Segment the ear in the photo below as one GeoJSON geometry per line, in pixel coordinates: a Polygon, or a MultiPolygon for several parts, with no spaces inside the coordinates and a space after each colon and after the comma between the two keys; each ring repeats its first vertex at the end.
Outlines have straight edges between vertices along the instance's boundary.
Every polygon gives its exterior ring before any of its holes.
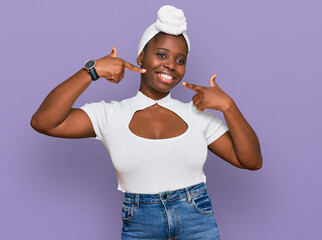
{"type": "Polygon", "coordinates": [[[138,54],[137,60],[137,64],[141,66],[142,66],[142,63],[144,54],[144,50],[143,49],[139,55],[138,54]]]}

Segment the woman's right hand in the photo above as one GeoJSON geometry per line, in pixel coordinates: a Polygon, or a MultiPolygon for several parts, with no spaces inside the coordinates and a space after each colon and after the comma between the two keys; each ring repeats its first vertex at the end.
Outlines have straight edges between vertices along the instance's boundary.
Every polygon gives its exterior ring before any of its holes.
{"type": "Polygon", "coordinates": [[[115,83],[119,83],[124,76],[125,70],[125,69],[141,73],[145,73],[147,71],[146,70],[133,65],[129,63],[121,58],[117,58],[117,51],[113,46],[112,48],[112,52],[108,55],[103,57],[103,58],[96,60],[96,68],[95,66],[98,75],[106,79],[111,82],[115,83]]]}
{"type": "MultiPolygon", "coordinates": [[[[84,111],[80,109],[73,109],[72,106],[77,99],[88,87],[92,83],[92,79],[86,70],[83,68],[53,89],[44,100],[31,119],[31,125],[36,131],[50,136],[68,138],[76,138],[95,137],[95,133],[90,119],[84,111]]],[[[124,75],[125,69],[142,73],[146,71],[145,69],[141,69],[131,64],[120,58],[117,58],[117,52],[115,48],[112,48],[112,53],[96,61],[96,70],[99,76],[103,77],[112,82],[116,83],[120,82],[124,75]]]]}

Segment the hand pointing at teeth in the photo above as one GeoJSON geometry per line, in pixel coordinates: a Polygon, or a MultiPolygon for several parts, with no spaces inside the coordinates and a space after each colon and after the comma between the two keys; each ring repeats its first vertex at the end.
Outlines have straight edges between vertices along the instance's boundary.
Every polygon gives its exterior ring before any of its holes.
{"type": "Polygon", "coordinates": [[[183,82],[182,83],[183,86],[196,92],[192,99],[194,104],[199,111],[202,111],[207,108],[209,109],[218,110],[224,112],[230,108],[231,104],[233,104],[233,101],[230,96],[227,95],[217,84],[215,80],[217,76],[217,74],[215,74],[209,79],[210,87],[206,87],[200,86],[194,84],[183,82]]]}
{"type": "Polygon", "coordinates": [[[117,51],[113,46],[112,48],[112,52],[108,55],[96,61],[96,70],[99,76],[105,78],[109,81],[115,83],[119,83],[124,76],[125,70],[125,69],[133,71],[140,73],[144,73],[147,71],[146,70],[133,65],[129,63],[121,58],[117,58],[117,51]]]}

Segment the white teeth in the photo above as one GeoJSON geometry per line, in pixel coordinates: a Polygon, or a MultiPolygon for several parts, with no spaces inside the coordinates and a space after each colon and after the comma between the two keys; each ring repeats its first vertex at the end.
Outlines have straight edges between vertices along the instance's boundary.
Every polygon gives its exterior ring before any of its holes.
{"type": "Polygon", "coordinates": [[[160,76],[167,79],[171,80],[174,78],[172,76],[165,74],[161,74],[163,73],[159,74],[160,76]]]}

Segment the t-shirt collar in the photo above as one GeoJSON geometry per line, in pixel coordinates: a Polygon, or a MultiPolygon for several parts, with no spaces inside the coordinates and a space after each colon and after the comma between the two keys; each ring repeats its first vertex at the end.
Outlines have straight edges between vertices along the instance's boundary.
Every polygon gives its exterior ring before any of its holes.
{"type": "Polygon", "coordinates": [[[162,106],[166,106],[167,104],[171,102],[172,98],[171,97],[170,91],[168,95],[163,98],[159,99],[160,100],[155,100],[145,95],[140,91],[138,91],[136,96],[133,97],[133,102],[136,109],[142,109],[146,108],[155,104],[158,104],[162,106]]]}

